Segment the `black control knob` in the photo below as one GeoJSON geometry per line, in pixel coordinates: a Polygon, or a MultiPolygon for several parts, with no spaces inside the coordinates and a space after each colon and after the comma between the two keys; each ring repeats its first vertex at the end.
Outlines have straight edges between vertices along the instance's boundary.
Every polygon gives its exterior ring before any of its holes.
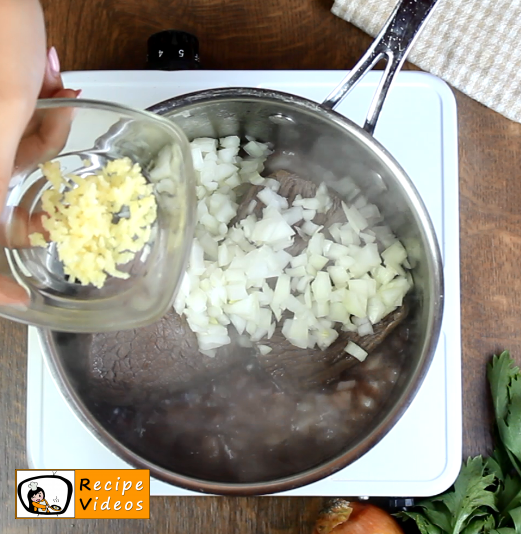
{"type": "Polygon", "coordinates": [[[199,43],[197,37],[189,33],[175,30],[167,30],[152,35],[148,40],[147,45],[147,68],[154,70],[192,70],[201,68],[199,56],[199,43]]]}

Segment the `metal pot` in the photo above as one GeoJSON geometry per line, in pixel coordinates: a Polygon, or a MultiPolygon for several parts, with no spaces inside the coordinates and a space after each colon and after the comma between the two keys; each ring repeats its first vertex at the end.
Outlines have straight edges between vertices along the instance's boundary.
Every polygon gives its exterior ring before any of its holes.
{"type": "MultiPolygon", "coordinates": [[[[373,204],[377,204],[389,224],[408,250],[414,281],[413,312],[408,325],[411,332],[407,355],[397,383],[385,405],[367,424],[365,431],[347,448],[321,464],[280,478],[242,483],[230,483],[211,477],[191,477],[156,462],[129,447],[93,414],[90,392],[82,387],[85,369],[78,357],[78,341],[70,337],[64,342],[62,333],[42,332],[41,337],[49,365],[62,391],[77,414],[98,439],[119,456],[136,467],[150,469],[152,477],[196,491],[218,494],[264,494],[284,491],[316,481],[350,464],[374,446],[396,423],[408,407],[422,383],[432,359],[441,327],[443,294],[442,264],[436,237],[427,211],[413,184],[399,164],[372,136],[382,104],[393,78],[405,60],[406,54],[435,4],[433,0],[404,0],[396,9],[374,44],[337,90],[321,105],[299,97],[271,90],[244,88],[215,89],[172,99],[153,106],[150,110],[174,120],[191,139],[198,137],[252,136],[259,140],[273,142],[277,152],[270,161],[268,170],[286,169],[315,182],[333,186],[340,178],[349,175],[373,204]],[[363,129],[332,110],[361,76],[384,55],[389,61],[363,129]]],[[[157,445],[152,441],[147,445],[152,448],[157,445]]]]}

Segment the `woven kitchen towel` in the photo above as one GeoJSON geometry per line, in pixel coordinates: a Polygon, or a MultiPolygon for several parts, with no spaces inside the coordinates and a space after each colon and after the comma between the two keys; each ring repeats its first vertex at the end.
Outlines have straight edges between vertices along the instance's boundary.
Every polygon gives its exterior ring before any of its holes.
{"type": "MultiPolygon", "coordinates": [[[[521,0],[439,0],[432,15],[407,58],[422,69],[438,76],[476,100],[513,120],[521,122],[521,0]]],[[[378,34],[398,0],[335,0],[332,13],[352,23],[374,37],[378,34]]]]}

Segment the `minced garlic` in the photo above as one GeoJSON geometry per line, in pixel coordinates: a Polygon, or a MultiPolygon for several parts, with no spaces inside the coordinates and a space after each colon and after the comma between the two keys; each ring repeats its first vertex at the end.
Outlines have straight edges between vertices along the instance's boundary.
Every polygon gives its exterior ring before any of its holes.
{"type": "MultiPolygon", "coordinates": [[[[64,273],[70,277],[70,281],[78,281],[83,285],[103,286],[108,276],[126,279],[129,275],[118,270],[117,266],[130,262],[150,239],[152,226],[157,216],[157,207],[152,185],[147,183],[138,164],[133,164],[128,157],[109,162],[98,174],[82,177],[73,175],[63,178],[59,162],[48,162],[42,166],[42,173],[53,186],[42,194],[42,206],[47,215],[43,217],[43,226],[48,233],[51,241],[56,243],[58,255],[64,267],[64,273]]],[[[44,236],[39,233],[29,235],[32,246],[47,246],[44,236]]]]}

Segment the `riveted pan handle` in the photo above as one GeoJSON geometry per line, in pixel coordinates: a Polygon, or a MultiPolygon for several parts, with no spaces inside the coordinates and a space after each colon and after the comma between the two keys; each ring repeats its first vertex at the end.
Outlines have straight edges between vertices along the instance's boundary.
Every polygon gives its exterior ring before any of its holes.
{"type": "Polygon", "coordinates": [[[366,118],[364,129],[372,135],[374,130],[384,102],[392,82],[404,63],[409,52],[432,12],[438,0],[401,0],[396,7],[383,28],[371,46],[351,71],[331,93],[321,105],[331,110],[339,104],[366,73],[370,71],[379,60],[387,58],[387,65],[374,96],[366,118]]]}

